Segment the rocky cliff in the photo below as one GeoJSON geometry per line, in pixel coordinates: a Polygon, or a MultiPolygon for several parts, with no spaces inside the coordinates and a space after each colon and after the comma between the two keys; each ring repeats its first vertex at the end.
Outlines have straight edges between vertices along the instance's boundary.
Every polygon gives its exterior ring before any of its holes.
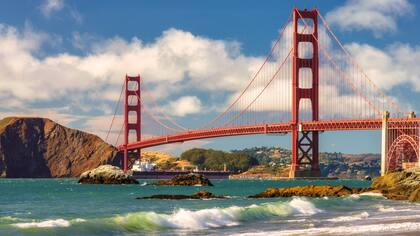
{"type": "Polygon", "coordinates": [[[420,167],[415,167],[410,169],[394,172],[389,173],[385,175],[374,179],[372,187],[381,191],[387,198],[397,200],[408,200],[414,202],[420,202],[420,167]]]}
{"type": "Polygon", "coordinates": [[[78,176],[85,171],[95,168],[103,164],[121,165],[121,155],[117,154],[117,150],[95,135],[62,126],[48,119],[40,118],[26,118],[8,117],[0,121],[0,176],[12,178],[39,177],[74,177],[78,176]]]}

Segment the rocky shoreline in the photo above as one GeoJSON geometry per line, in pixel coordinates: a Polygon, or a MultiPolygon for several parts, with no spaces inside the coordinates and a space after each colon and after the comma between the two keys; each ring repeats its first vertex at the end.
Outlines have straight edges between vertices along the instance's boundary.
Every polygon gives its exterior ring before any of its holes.
{"type": "Polygon", "coordinates": [[[253,198],[262,198],[285,197],[301,196],[312,197],[332,197],[330,196],[338,197],[347,196],[347,195],[363,193],[363,192],[374,191],[370,188],[350,188],[346,186],[342,185],[334,186],[326,185],[320,186],[311,185],[307,186],[303,186],[282,188],[270,188],[262,192],[248,197],[253,198]]]}
{"type": "Polygon", "coordinates": [[[381,177],[375,178],[371,187],[381,192],[386,198],[396,200],[408,200],[412,202],[420,202],[420,167],[416,167],[398,172],[393,172],[381,177]]]}
{"type": "Polygon", "coordinates": [[[326,185],[322,186],[313,186],[315,185],[282,188],[269,188],[262,192],[248,197],[252,198],[264,198],[287,197],[297,196],[316,197],[339,197],[368,192],[380,193],[384,195],[386,198],[396,200],[408,200],[412,202],[420,202],[420,167],[414,167],[416,168],[389,173],[381,177],[375,178],[370,188],[351,188],[343,185],[333,186],[326,185]]]}
{"type": "Polygon", "coordinates": [[[177,200],[186,200],[190,199],[194,200],[213,199],[222,199],[226,198],[223,196],[219,196],[215,195],[212,193],[205,190],[202,190],[197,192],[192,195],[178,195],[166,194],[162,194],[154,195],[146,197],[139,197],[135,199],[158,199],[177,200]]]}

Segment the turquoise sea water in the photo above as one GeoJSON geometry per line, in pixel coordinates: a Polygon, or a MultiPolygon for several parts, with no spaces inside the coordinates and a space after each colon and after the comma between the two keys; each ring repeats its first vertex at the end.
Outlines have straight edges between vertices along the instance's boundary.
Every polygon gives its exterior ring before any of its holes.
{"type": "Polygon", "coordinates": [[[281,187],[314,184],[344,184],[351,187],[367,187],[371,182],[350,180],[320,181],[220,180],[213,180],[215,187],[174,187],[131,185],[80,185],[73,179],[0,179],[0,235],[233,235],[378,235],[393,235],[397,234],[412,235],[420,235],[420,205],[406,202],[386,200],[379,195],[355,195],[339,198],[300,198],[250,199],[246,197],[262,191],[269,187],[281,187]],[[139,200],[135,197],[148,196],[155,194],[189,194],[205,188],[215,194],[230,197],[226,199],[202,200],[139,200]]]}

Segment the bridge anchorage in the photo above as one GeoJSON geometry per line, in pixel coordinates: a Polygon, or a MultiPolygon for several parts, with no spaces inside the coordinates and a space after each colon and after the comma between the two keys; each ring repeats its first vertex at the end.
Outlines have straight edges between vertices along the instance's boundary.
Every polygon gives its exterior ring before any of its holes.
{"type": "Polygon", "coordinates": [[[118,117],[121,97],[124,97],[123,121],[120,127],[116,143],[120,152],[124,152],[124,172],[128,170],[134,160],[140,158],[141,149],[156,146],[193,140],[230,136],[266,134],[290,134],[292,141],[291,147],[292,153],[289,177],[320,177],[319,160],[319,132],[355,130],[377,130],[382,132],[381,161],[381,174],[420,164],[420,141],[419,134],[420,120],[412,111],[407,118],[402,115],[407,113],[395,99],[386,96],[380,88],[371,80],[338,39],[318,10],[299,10],[295,8],[281,29],[278,37],[273,44],[268,54],[245,88],[232,99],[232,103],[221,113],[209,122],[196,129],[188,129],[174,121],[159,104],[140,76],[126,76],[122,88],[116,111],[107,136],[111,132],[114,121],[118,117]],[[119,143],[120,134],[123,133],[123,144],[119,143]]]}

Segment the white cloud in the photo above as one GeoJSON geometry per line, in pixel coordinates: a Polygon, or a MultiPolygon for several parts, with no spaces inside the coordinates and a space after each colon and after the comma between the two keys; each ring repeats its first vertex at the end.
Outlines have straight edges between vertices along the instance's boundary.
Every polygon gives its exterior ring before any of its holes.
{"type": "Polygon", "coordinates": [[[413,47],[407,44],[394,44],[388,47],[383,50],[367,44],[352,43],[345,46],[351,53],[358,64],[362,65],[369,78],[373,80],[376,84],[386,90],[388,90],[399,85],[406,84],[418,91],[420,91],[420,69],[417,64],[420,60],[420,47],[418,46],[413,47]]]}
{"type": "MultiPolygon", "coordinates": [[[[110,107],[118,98],[124,75],[141,73],[143,79],[157,99],[160,106],[170,108],[170,116],[181,116],[200,112],[203,105],[198,97],[190,96],[181,97],[178,95],[188,93],[191,89],[205,93],[229,93],[243,87],[263,58],[245,56],[241,53],[239,43],[212,39],[196,36],[184,31],[173,29],[166,31],[152,43],[145,44],[136,37],[129,41],[117,37],[106,40],[99,40],[93,37],[75,34],[75,45],[85,51],[87,55],[76,55],[68,53],[52,54],[42,57],[37,56],[43,53],[42,48],[53,41],[53,37],[44,33],[35,31],[30,28],[20,31],[13,27],[0,24],[0,104],[3,112],[43,116],[49,115],[32,104],[39,104],[53,110],[63,105],[59,103],[64,100],[69,109],[59,113],[80,118],[78,124],[85,122],[80,128],[96,133],[104,137],[113,112],[110,107]],[[168,104],[166,97],[180,97],[180,99],[168,104]],[[77,115],[83,114],[82,118],[77,115]]],[[[212,105],[214,101],[205,101],[212,105]]]]}
{"type": "MultiPolygon", "coordinates": [[[[205,100],[189,95],[190,91],[207,94],[221,94],[226,97],[235,96],[248,83],[250,78],[262,63],[263,58],[247,56],[242,53],[238,42],[215,40],[194,35],[189,32],[175,29],[167,30],[152,43],[145,43],[137,38],[126,40],[117,37],[105,40],[99,40],[94,37],[75,33],[74,38],[76,47],[84,50],[85,55],[76,55],[68,53],[39,57],[42,47],[52,41],[52,36],[29,29],[20,31],[12,27],[0,24],[0,106],[3,112],[43,116],[57,117],[59,122],[69,123],[69,117],[85,122],[81,128],[97,134],[104,138],[113,112],[111,107],[118,98],[124,74],[141,74],[143,79],[157,99],[159,105],[166,108],[170,116],[184,116],[202,112],[203,107],[216,107],[220,109],[224,105],[219,96],[209,96],[205,100]],[[46,109],[37,109],[32,103],[48,104],[49,110],[56,111],[62,104],[54,104],[58,101],[66,101],[67,110],[58,110],[54,114],[46,113],[46,109]],[[175,101],[169,102],[168,97],[177,97],[175,101]]],[[[420,91],[419,69],[415,66],[420,59],[420,48],[402,44],[395,44],[383,50],[367,45],[354,43],[346,46],[365,69],[370,78],[387,90],[406,82],[420,91]]],[[[259,100],[260,106],[254,106],[254,111],[283,110],[290,108],[290,101],[278,102],[282,95],[278,88],[290,91],[290,85],[277,78],[259,100]]],[[[326,94],[322,101],[340,101],[349,108],[355,103],[345,104],[355,98],[349,98],[334,88],[329,88],[330,94],[326,94]]],[[[262,80],[250,89],[247,98],[238,105],[237,110],[248,104],[261,90],[265,84],[262,80]]],[[[276,62],[270,60],[268,68],[262,72],[266,81],[275,70],[276,62]]],[[[285,72],[280,76],[290,76],[291,72],[285,72]]],[[[111,140],[115,140],[117,133],[113,132],[111,140]]]]}
{"type": "Polygon", "coordinates": [[[44,0],[44,1],[40,8],[41,10],[41,11],[45,17],[49,17],[53,12],[56,12],[62,10],[64,7],[64,0],[44,0]]]}
{"type": "MultiPolygon", "coordinates": [[[[84,56],[73,55],[66,53],[39,58],[35,55],[41,48],[42,44],[48,42],[48,37],[44,34],[31,31],[21,33],[11,26],[0,25],[0,58],[2,58],[0,65],[0,90],[11,94],[17,99],[35,101],[40,101],[52,100],[58,97],[76,93],[82,93],[93,90],[98,91],[98,87],[107,87],[97,94],[98,98],[109,97],[110,93],[118,94],[124,74],[137,74],[141,72],[143,78],[149,85],[162,92],[155,95],[159,98],[168,96],[174,91],[179,93],[178,87],[187,89],[192,87],[202,91],[211,91],[215,90],[228,91],[235,91],[245,83],[256,66],[261,62],[261,58],[248,57],[238,54],[239,47],[238,43],[207,39],[192,35],[191,33],[173,29],[167,31],[152,44],[144,44],[137,38],[128,41],[118,38],[97,42],[94,50],[84,56]]],[[[79,47],[83,47],[81,42],[77,42],[79,47]]]]}
{"type": "Polygon", "coordinates": [[[200,99],[195,96],[184,96],[174,101],[171,101],[168,106],[166,110],[167,110],[169,115],[178,116],[185,116],[191,114],[199,113],[202,109],[202,105],[200,99]]]}
{"type": "Polygon", "coordinates": [[[347,31],[352,30],[370,30],[378,36],[385,32],[391,32],[397,30],[397,25],[396,21],[398,17],[403,17],[412,13],[414,6],[407,0],[348,0],[345,4],[327,13],[326,19],[330,24],[339,26],[343,30],[347,31]]]}

